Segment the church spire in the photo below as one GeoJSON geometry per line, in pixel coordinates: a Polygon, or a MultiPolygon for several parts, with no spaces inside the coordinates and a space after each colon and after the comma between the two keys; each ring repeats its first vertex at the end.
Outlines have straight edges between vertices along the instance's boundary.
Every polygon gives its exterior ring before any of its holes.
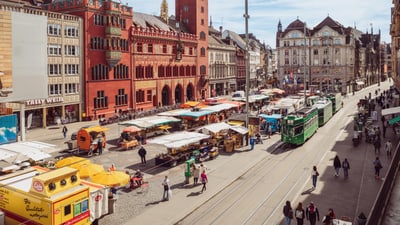
{"type": "Polygon", "coordinates": [[[160,16],[168,25],[168,5],[167,0],[162,0],[160,12],[160,16]]]}

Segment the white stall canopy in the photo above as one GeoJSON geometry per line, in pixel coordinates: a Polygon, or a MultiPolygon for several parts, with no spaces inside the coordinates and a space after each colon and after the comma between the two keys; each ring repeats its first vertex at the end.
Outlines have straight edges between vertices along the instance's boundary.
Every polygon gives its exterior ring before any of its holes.
{"type": "Polygon", "coordinates": [[[177,148],[185,146],[196,143],[202,140],[209,138],[211,136],[196,132],[192,132],[182,131],[184,132],[179,132],[167,135],[162,136],[147,140],[148,145],[149,144],[155,144],[162,145],[168,148],[177,148]]]}

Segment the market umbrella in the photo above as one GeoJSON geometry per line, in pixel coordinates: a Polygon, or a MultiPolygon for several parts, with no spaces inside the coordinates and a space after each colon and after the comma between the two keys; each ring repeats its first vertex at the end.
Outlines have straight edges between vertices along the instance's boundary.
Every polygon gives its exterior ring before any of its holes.
{"type": "Polygon", "coordinates": [[[89,163],[85,164],[87,163],[83,164],[75,164],[71,165],[71,167],[77,169],[79,172],[79,177],[83,179],[85,179],[104,171],[105,171],[103,166],[98,164],[89,163]]]}
{"type": "Polygon", "coordinates": [[[129,127],[125,127],[123,130],[123,132],[132,133],[141,131],[142,129],[135,126],[127,126],[129,127]]]}
{"type": "Polygon", "coordinates": [[[111,187],[125,186],[128,182],[129,184],[130,176],[124,172],[120,171],[103,171],[91,177],[91,182],[92,182],[104,185],[111,187]]]}
{"type": "Polygon", "coordinates": [[[60,160],[56,162],[55,166],[56,168],[60,168],[65,166],[69,166],[76,165],[86,164],[90,163],[90,160],[80,157],[75,156],[71,156],[60,160]]]}

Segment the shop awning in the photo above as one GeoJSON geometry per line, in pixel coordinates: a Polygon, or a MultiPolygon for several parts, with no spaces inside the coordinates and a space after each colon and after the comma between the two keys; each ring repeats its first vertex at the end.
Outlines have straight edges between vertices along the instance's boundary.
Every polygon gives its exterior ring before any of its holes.
{"type": "Polygon", "coordinates": [[[180,105],[180,108],[191,108],[195,107],[200,104],[200,102],[194,101],[189,101],[187,102],[186,102],[180,105]]]}
{"type": "Polygon", "coordinates": [[[202,140],[209,138],[211,136],[196,132],[192,132],[182,131],[184,132],[179,132],[162,136],[154,138],[155,139],[148,139],[147,142],[149,144],[155,144],[162,145],[168,148],[177,148],[185,146],[196,143],[202,140]]]}
{"type": "Polygon", "coordinates": [[[400,116],[398,116],[394,118],[389,120],[389,124],[392,125],[400,121],[400,116]]]}
{"type": "Polygon", "coordinates": [[[0,145],[0,150],[4,155],[5,153],[7,158],[3,158],[1,159],[7,162],[22,161],[30,160],[39,161],[53,157],[49,153],[60,151],[56,146],[46,143],[33,141],[31,142],[20,142],[0,145]],[[13,153],[14,157],[10,157],[13,153]]]}
{"type": "Polygon", "coordinates": [[[239,121],[229,121],[228,124],[234,126],[240,126],[244,125],[245,122],[239,121]]]}
{"type": "Polygon", "coordinates": [[[175,109],[177,110],[165,111],[167,112],[158,113],[159,116],[178,116],[183,113],[188,112],[190,112],[190,109],[175,109]]]}
{"type": "Polygon", "coordinates": [[[243,135],[248,133],[249,132],[247,128],[242,126],[231,126],[230,129],[243,135]]]}
{"type": "Polygon", "coordinates": [[[150,117],[145,117],[133,120],[131,120],[119,123],[120,125],[129,126],[135,126],[144,129],[150,128],[167,124],[175,122],[180,122],[180,119],[174,118],[175,117],[159,116],[152,116],[150,117]]]}
{"type": "Polygon", "coordinates": [[[198,118],[202,116],[208,115],[213,113],[213,111],[206,110],[202,110],[200,111],[191,111],[180,114],[179,116],[186,117],[198,118]]]}
{"type": "Polygon", "coordinates": [[[217,133],[223,130],[226,130],[232,127],[229,124],[222,122],[218,123],[213,123],[205,126],[200,129],[204,132],[202,133],[207,133],[208,131],[213,133],[217,133]]]}
{"type": "Polygon", "coordinates": [[[204,111],[206,110],[215,112],[219,112],[224,110],[228,110],[234,108],[238,107],[237,106],[237,105],[229,103],[221,103],[221,104],[205,107],[201,109],[200,110],[200,111],[204,111]]]}
{"type": "Polygon", "coordinates": [[[400,113],[400,107],[391,107],[393,108],[383,109],[381,114],[384,116],[393,114],[400,113]]]}
{"type": "Polygon", "coordinates": [[[280,114],[274,114],[270,115],[264,114],[259,114],[259,117],[265,118],[265,119],[269,118],[278,119],[282,118],[282,115],[280,114]]]}

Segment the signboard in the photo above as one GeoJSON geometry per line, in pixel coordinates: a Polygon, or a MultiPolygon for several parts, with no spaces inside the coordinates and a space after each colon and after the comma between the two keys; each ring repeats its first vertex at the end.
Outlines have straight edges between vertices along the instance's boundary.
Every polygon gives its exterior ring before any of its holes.
{"type": "Polygon", "coordinates": [[[17,115],[13,114],[10,115],[0,116],[0,145],[2,144],[6,144],[14,142],[18,141],[17,140],[17,115]]]}

